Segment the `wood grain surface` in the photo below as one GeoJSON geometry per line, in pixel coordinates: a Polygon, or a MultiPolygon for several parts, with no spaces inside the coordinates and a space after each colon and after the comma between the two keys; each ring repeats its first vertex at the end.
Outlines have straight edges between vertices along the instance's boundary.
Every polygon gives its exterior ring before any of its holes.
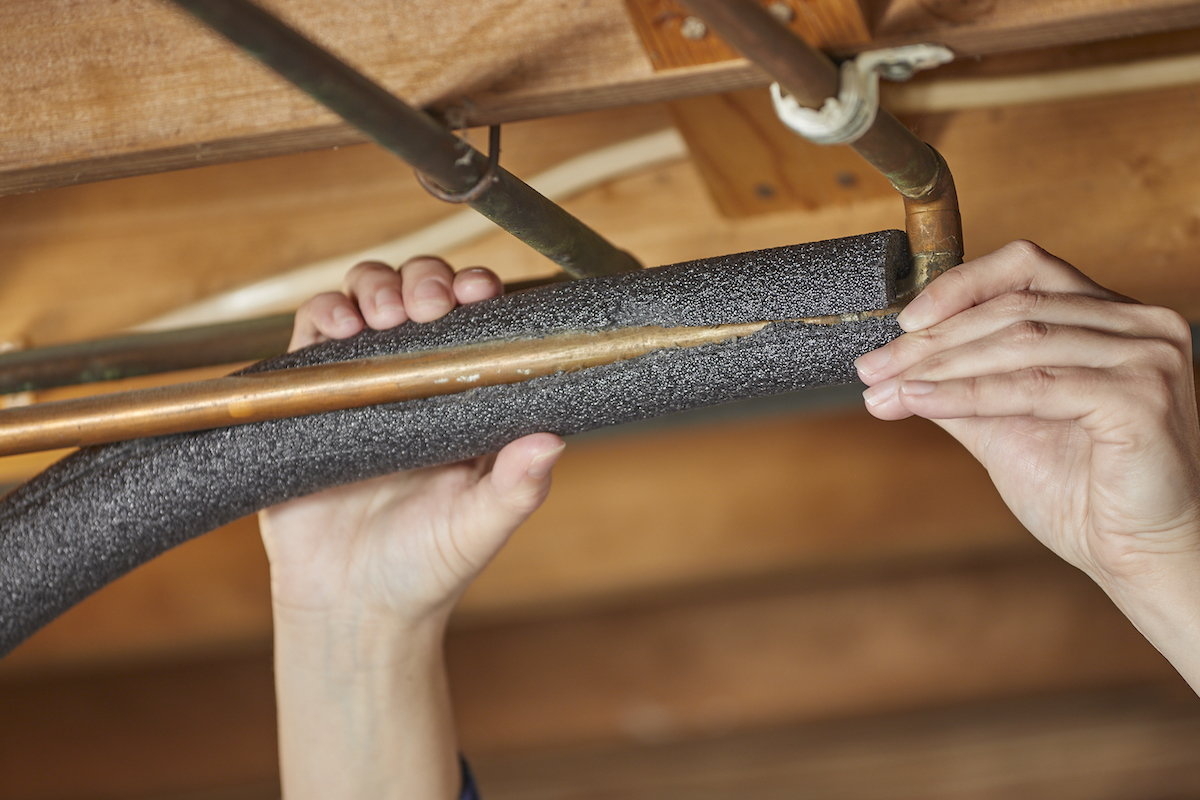
{"type": "MultiPolygon", "coordinates": [[[[0,192],[11,192],[349,144],[362,138],[314,103],[161,0],[110,3],[103,0],[13,0],[0,6],[0,97],[7,112],[0,121],[0,192]]],[[[399,6],[385,0],[357,2],[353,12],[315,0],[274,0],[264,4],[410,103],[437,108],[463,122],[479,124],[581,112],[763,85],[765,76],[740,59],[664,72],[655,72],[621,0],[510,0],[482,5],[416,0],[399,6]]],[[[952,3],[939,0],[899,0],[865,5],[870,33],[881,43],[941,41],[966,57],[1200,26],[1200,2],[1193,0],[1078,0],[952,3]]]]}

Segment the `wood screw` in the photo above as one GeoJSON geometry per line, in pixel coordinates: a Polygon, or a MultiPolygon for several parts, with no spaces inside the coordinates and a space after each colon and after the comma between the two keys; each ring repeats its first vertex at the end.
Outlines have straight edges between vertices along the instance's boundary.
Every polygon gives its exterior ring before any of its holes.
{"type": "Polygon", "coordinates": [[[700,19],[694,16],[688,16],[682,22],[680,28],[681,35],[686,39],[693,41],[701,40],[707,35],[708,31],[707,25],[700,19]]]}

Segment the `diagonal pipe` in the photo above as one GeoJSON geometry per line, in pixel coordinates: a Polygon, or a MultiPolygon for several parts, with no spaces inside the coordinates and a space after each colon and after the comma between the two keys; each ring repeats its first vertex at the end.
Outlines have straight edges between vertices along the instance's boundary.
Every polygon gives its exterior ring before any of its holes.
{"type": "Polygon", "coordinates": [[[409,105],[248,0],[172,0],[177,4],[415,168],[425,181],[455,196],[554,262],[573,277],[605,275],[639,269],[637,261],[519,179],[499,167],[429,115],[409,105]]]}

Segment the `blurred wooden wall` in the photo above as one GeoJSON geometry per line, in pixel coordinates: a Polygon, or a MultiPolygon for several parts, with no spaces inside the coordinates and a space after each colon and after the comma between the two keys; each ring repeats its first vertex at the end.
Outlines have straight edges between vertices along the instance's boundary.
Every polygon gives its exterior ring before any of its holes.
{"type": "MultiPolygon", "coordinates": [[[[447,648],[464,744],[489,800],[615,798],[1174,798],[1194,795],[1200,785],[1200,702],[1093,584],[1042,550],[1001,505],[981,468],[935,426],[918,420],[887,424],[868,418],[852,388],[743,404],[576,438],[557,469],[552,497],[475,585],[456,618],[447,648]]],[[[244,520],[171,552],[84,601],[0,663],[0,800],[277,797],[267,569],[253,520],[244,520]]],[[[0,338],[22,347],[102,335],[227,288],[408,232],[452,213],[417,189],[407,169],[370,145],[353,146],[0,197],[0,338]]],[[[1033,239],[1115,290],[1200,318],[1200,80],[1161,90],[909,116],[906,120],[943,152],[958,178],[969,257],[1017,238],[1033,239]]],[[[901,206],[852,161],[807,170],[825,152],[785,141],[762,121],[762,90],[665,105],[650,104],[506,126],[504,160],[510,171],[526,176],[607,143],[679,124],[694,156],[609,183],[566,201],[566,207],[650,265],[901,226],[901,206]],[[770,159],[730,164],[730,154],[766,151],[770,159]]],[[[489,263],[509,279],[545,273],[546,264],[501,233],[445,256],[461,266],[489,263]]],[[[0,460],[0,483],[33,474],[45,457],[0,460]]],[[[1088,59],[1089,47],[1014,66],[1027,71],[1088,59]]],[[[1161,47],[1200,51],[1200,39],[1186,30],[1161,47]]]]}

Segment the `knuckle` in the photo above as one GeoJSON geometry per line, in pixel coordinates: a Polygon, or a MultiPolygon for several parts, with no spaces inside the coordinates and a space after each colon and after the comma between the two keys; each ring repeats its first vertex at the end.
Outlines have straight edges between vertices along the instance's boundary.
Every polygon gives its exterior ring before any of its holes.
{"type": "Polygon", "coordinates": [[[938,352],[941,335],[931,327],[917,331],[907,333],[892,342],[893,356],[898,362],[907,364],[927,359],[927,354],[938,352]]]}
{"type": "Polygon", "coordinates": [[[445,261],[439,257],[425,255],[411,258],[406,261],[399,267],[399,271],[406,276],[434,273],[452,274],[454,269],[445,261]]]}
{"type": "Polygon", "coordinates": [[[1056,381],[1056,376],[1051,369],[1043,366],[1026,368],[1020,373],[1021,388],[1035,398],[1043,396],[1051,391],[1056,381]]]}
{"type": "Polygon", "coordinates": [[[1009,331],[1016,345],[1023,347],[1031,347],[1043,342],[1050,334],[1050,328],[1047,324],[1033,320],[1025,319],[1010,326],[1009,331]]]}
{"type": "Polygon", "coordinates": [[[935,279],[935,283],[943,287],[948,287],[954,290],[960,290],[968,287],[969,277],[966,270],[958,269],[949,269],[935,279]]]}
{"type": "Polygon", "coordinates": [[[1190,346],[1186,351],[1176,342],[1166,338],[1140,339],[1137,346],[1138,352],[1138,360],[1145,364],[1147,368],[1162,374],[1166,378],[1175,382],[1181,375],[1186,373],[1191,361],[1190,352],[1190,346]]]}
{"type": "Polygon", "coordinates": [[[1036,315],[1044,302],[1044,296],[1040,293],[1025,289],[1010,291],[1002,296],[998,304],[1001,313],[1008,317],[1023,319],[1036,315]]]}
{"type": "Polygon", "coordinates": [[[1191,327],[1186,318],[1172,309],[1157,307],[1153,307],[1149,309],[1156,325],[1166,339],[1179,349],[1185,351],[1190,355],[1192,344],[1192,336],[1191,327]]]}
{"type": "Polygon", "coordinates": [[[1154,416],[1161,418],[1170,415],[1176,404],[1175,399],[1176,384],[1171,375],[1159,368],[1144,364],[1132,370],[1128,378],[1128,383],[1142,405],[1149,409],[1154,416]]]}
{"type": "Polygon", "coordinates": [[[1021,239],[1010,242],[1001,249],[1013,257],[1022,260],[1044,261],[1049,259],[1049,254],[1042,248],[1029,240],[1021,239]]]}

